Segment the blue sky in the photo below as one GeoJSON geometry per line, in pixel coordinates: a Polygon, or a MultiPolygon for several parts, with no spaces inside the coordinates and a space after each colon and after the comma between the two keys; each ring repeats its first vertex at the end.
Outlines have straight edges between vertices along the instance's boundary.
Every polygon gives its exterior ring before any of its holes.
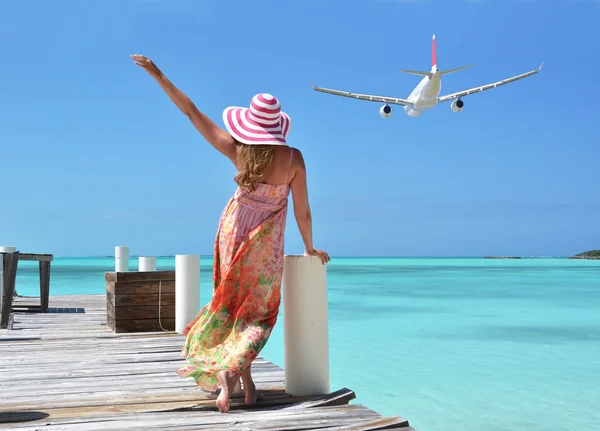
{"type": "MultiPolygon", "coordinates": [[[[600,247],[600,147],[597,135],[600,86],[597,76],[599,44],[595,31],[600,21],[600,1],[464,1],[454,0],[292,1],[140,0],[66,1],[1,1],[0,6],[0,152],[0,243],[31,252],[46,252],[64,256],[113,254],[115,245],[130,245],[132,255],[191,253],[211,254],[220,212],[235,189],[233,165],[208,145],[145,72],[133,64],[128,55],[137,52],[148,56],[205,112],[221,125],[221,111],[228,105],[246,106],[254,94],[267,91],[277,96],[294,121],[289,143],[303,150],[308,167],[310,200],[313,211],[315,246],[336,255],[465,256],[490,254],[565,255],[600,247]],[[437,34],[438,66],[444,69],[475,63],[473,68],[443,77],[443,94],[517,75],[546,63],[540,74],[500,88],[466,97],[464,111],[453,114],[447,102],[413,119],[396,107],[388,120],[377,115],[380,105],[313,92],[310,83],[345,90],[406,98],[420,78],[399,73],[397,69],[429,69],[432,33],[437,34]]],[[[299,253],[303,248],[293,214],[289,211],[286,252],[299,253]]]]}

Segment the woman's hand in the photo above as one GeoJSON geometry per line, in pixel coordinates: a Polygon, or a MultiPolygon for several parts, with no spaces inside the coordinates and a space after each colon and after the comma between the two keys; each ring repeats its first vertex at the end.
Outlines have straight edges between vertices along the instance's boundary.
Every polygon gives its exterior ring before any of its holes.
{"type": "Polygon", "coordinates": [[[315,256],[320,258],[322,262],[322,264],[325,264],[329,262],[330,258],[327,252],[319,250],[314,249],[305,251],[305,255],[315,256]]]}
{"type": "Polygon", "coordinates": [[[134,60],[135,64],[141,67],[148,72],[151,76],[156,78],[162,74],[159,68],[149,59],[142,55],[134,54],[129,56],[134,60]]]}

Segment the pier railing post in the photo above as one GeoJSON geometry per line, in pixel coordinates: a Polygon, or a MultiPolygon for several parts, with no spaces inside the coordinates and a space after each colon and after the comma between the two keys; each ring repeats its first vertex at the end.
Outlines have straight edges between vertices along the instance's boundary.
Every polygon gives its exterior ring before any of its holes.
{"type": "Polygon", "coordinates": [[[156,271],[156,257],[139,257],[139,264],[138,271],[141,272],[156,271]]]}
{"type": "Polygon", "coordinates": [[[199,311],[200,291],[200,255],[176,255],[175,284],[175,331],[182,334],[186,326],[196,315],[199,311]]]}
{"type": "Polygon", "coordinates": [[[3,298],[4,292],[4,284],[5,274],[6,272],[4,266],[4,260],[2,252],[3,253],[12,253],[16,251],[16,247],[8,246],[0,246],[0,306],[1,306],[3,298]]]}
{"type": "Polygon", "coordinates": [[[115,246],[115,272],[129,272],[129,247],[125,246],[115,246]]]}
{"type": "Polygon", "coordinates": [[[3,299],[0,311],[0,329],[7,329],[9,325],[10,315],[11,315],[13,299],[15,294],[15,285],[19,255],[19,251],[13,251],[11,252],[6,252],[0,253],[0,258],[3,260],[4,276],[3,284],[5,289],[2,293],[3,299]]]}
{"type": "Polygon", "coordinates": [[[283,285],[284,343],[284,351],[285,389],[287,393],[295,396],[328,394],[330,390],[330,377],[328,323],[327,268],[318,257],[298,255],[285,256],[284,262],[283,285]]]}

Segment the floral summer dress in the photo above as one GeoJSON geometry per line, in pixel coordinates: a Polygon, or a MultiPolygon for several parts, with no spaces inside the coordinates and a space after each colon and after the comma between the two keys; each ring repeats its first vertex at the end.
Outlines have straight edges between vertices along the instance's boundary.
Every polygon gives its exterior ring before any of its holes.
{"type": "Polygon", "coordinates": [[[217,375],[220,371],[227,370],[240,374],[249,367],[266,343],[277,320],[281,296],[280,291],[283,269],[284,247],[284,235],[290,187],[287,183],[294,151],[290,148],[290,161],[285,183],[280,185],[258,184],[255,192],[247,192],[238,188],[222,213],[214,247],[213,282],[213,298],[185,328],[184,333],[187,337],[182,350],[187,364],[176,371],[182,377],[193,377],[200,388],[214,392],[219,386],[217,375]]]}

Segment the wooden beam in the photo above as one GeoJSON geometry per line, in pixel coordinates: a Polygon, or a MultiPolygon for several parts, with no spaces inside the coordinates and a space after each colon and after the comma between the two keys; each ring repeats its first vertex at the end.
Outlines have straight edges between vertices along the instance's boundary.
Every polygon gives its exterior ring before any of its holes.
{"type": "Polygon", "coordinates": [[[49,262],[53,260],[53,255],[51,254],[44,254],[24,253],[20,253],[19,260],[24,261],[37,261],[41,262],[44,261],[49,262]]]}
{"type": "Polygon", "coordinates": [[[121,272],[105,272],[105,282],[129,282],[142,281],[144,282],[150,280],[156,281],[161,280],[173,280],[175,276],[175,271],[171,270],[163,270],[159,271],[147,271],[141,272],[137,271],[121,272]]]}
{"type": "Polygon", "coordinates": [[[4,260],[4,291],[1,310],[0,313],[0,329],[8,329],[9,317],[11,313],[14,294],[17,268],[19,257],[19,252],[17,251],[12,253],[3,253],[1,255],[4,260]]]}
{"type": "Polygon", "coordinates": [[[48,313],[49,294],[50,288],[50,269],[51,261],[39,261],[40,290],[41,313],[48,313]]]}

